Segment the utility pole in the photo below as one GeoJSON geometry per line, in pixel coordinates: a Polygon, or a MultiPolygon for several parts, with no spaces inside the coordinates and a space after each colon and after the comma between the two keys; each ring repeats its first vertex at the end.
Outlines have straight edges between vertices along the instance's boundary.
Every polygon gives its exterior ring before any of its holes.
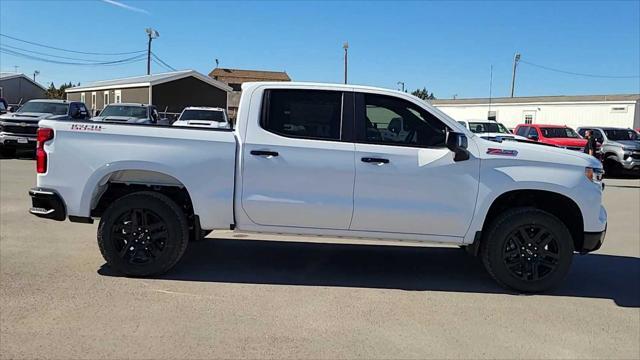
{"type": "Polygon", "coordinates": [[[159,37],[159,33],[155,30],[151,28],[146,28],[145,31],[146,32],[148,36],[148,40],[147,67],[147,75],[150,75],[151,69],[151,44],[152,40],[159,37]]]}
{"type": "Polygon", "coordinates": [[[33,74],[33,81],[36,82],[36,76],[40,74],[41,73],[37,70],[35,70],[33,74]]]}
{"type": "Polygon", "coordinates": [[[488,117],[491,112],[492,98],[492,79],[493,65],[491,65],[490,68],[490,81],[489,98],[488,117]]]}
{"type": "Polygon", "coordinates": [[[398,80],[397,85],[401,85],[401,91],[404,92],[405,92],[405,83],[401,81],[399,81],[398,80]]]}
{"type": "Polygon", "coordinates": [[[18,73],[18,70],[19,66],[18,65],[14,65],[14,72],[17,73],[18,73]]]}
{"type": "Polygon", "coordinates": [[[347,84],[348,74],[348,50],[349,46],[348,42],[344,42],[343,46],[344,52],[344,83],[347,84]]]}
{"type": "Polygon", "coordinates": [[[512,77],[511,90],[511,95],[512,99],[514,97],[515,83],[516,73],[517,65],[519,61],[521,56],[520,53],[516,52],[514,56],[513,67],[512,77]]]}

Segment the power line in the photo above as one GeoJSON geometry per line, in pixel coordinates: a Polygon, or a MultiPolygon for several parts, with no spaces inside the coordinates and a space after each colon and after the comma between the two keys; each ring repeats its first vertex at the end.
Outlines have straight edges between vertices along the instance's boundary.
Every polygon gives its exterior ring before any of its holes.
{"type": "Polygon", "coordinates": [[[136,62],[145,58],[144,54],[140,54],[132,57],[111,61],[90,63],[74,62],[62,61],[49,59],[33,55],[28,54],[13,50],[0,46],[0,53],[11,55],[28,59],[63,65],[91,66],[112,65],[119,65],[131,63],[136,62]]]}
{"type": "Polygon", "coordinates": [[[147,50],[134,51],[130,52],[110,53],[103,53],[87,52],[72,50],[65,49],[51,46],[30,41],[21,39],[11,36],[0,33],[0,36],[11,39],[17,41],[33,45],[51,49],[68,52],[73,53],[91,55],[104,55],[108,56],[117,55],[128,55],[141,53],[147,50]]]}
{"type": "Polygon", "coordinates": [[[519,62],[550,71],[567,74],[579,76],[598,78],[640,78],[640,75],[626,76],[604,75],[588,74],[584,73],[580,73],[562,70],[549,67],[533,63],[520,59],[519,62]]]}
{"type": "Polygon", "coordinates": [[[40,52],[33,50],[26,49],[18,47],[5,44],[0,45],[0,46],[27,53],[32,54],[44,55],[45,56],[63,59],[71,60],[82,61],[90,63],[101,63],[106,62],[111,60],[104,60],[88,59],[69,57],[40,52]]]}
{"type": "Polygon", "coordinates": [[[177,71],[178,70],[169,65],[157,56],[155,53],[151,52],[151,54],[154,58],[156,60],[163,64],[165,67],[173,71],[177,71]]]}

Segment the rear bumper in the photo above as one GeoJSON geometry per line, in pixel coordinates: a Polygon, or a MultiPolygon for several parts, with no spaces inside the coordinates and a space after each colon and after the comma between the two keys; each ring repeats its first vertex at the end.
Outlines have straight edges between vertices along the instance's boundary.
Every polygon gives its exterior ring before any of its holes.
{"type": "Polygon", "coordinates": [[[33,188],[29,190],[29,194],[32,200],[32,206],[29,210],[30,213],[38,217],[50,219],[58,221],[62,221],[66,219],[66,207],[63,199],[53,190],[41,188],[33,188]]]}
{"type": "Polygon", "coordinates": [[[606,233],[606,225],[604,230],[601,232],[584,232],[584,236],[582,249],[579,249],[579,252],[582,254],[595,251],[599,249],[603,244],[606,233]]]}

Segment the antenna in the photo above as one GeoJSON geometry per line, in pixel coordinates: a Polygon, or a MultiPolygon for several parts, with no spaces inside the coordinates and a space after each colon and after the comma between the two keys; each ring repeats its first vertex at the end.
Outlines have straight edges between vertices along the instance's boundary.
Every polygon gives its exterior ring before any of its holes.
{"type": "Polygon", "coordinates": [[[490,81],[489,98],[489,104],[488,115],[487,119],[488,118],[491,111],[492,97],[492,75],[493,65],[491,65],[490,68],[490,81]]]}

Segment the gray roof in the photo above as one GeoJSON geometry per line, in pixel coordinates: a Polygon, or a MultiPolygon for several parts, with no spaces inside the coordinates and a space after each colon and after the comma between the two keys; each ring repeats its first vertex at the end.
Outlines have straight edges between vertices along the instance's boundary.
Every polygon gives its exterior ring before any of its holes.
{"type": "Polygon", "coordinates": [[[46,91],[47,89],[42,85],[35,81],[30,77],[26,75],[23,73],[1,72],[0,73],[0,80],[9,80],[9,79],[21,77],[37,86],[46,91]]]}
{"type": "MultiPolygon", "coordinates": [[[[636,101],[640,100],[640,94],[617,94],[615,95],[589,95],[567,96],[566,95],[552,96],[512,97],[491,98],[491,104],[500,103],[543,103],[566,102],[577,102],[600,101],[636,101]]],[[[467,99],[438,99],[430,101],[433,105],[447,105],[480,104],[489,104],[490,98],[469,98],[467,99]]]]}
{"type": "Polygon", "coordinates": [[[139,76],[116,79],[99,81],[93,82],[83,85],[66,89],[66,93],[73,92],[99,90],[115,88],[140,87],[151,86],[176,80],[188,77],[194,77],[213,86],[229,92],[233,89],[221,82],[199,73],[193,70],[182,70],[180,71],[170,72],[139,76]]]}

